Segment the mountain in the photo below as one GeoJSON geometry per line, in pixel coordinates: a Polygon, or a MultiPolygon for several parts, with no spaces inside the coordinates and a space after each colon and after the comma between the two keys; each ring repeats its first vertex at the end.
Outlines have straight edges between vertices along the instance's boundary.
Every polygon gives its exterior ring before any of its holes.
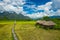
{"type": "Polygon", "coordinates": [[[16,20],[14,19],[19,20],[28,20],[31,19],[27,16],[22,15],[21,13],[19,14],[18,14],[14,12],[10,12],[4,11],[2,14],[0,11],[0,20],[16,20]]]}
{"type": "Polygon", "coordinates": [[[60,16],[50,16],[50,18],[60,18],[60,16]]]}

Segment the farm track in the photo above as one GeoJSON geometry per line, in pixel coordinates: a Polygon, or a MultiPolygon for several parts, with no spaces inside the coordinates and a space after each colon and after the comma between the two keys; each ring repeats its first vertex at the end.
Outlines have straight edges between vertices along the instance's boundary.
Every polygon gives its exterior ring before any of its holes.
{"type": "Polygon", "coordinates": [[[15,32],[16,21],[15,21],[12,28],[12,32],[13,38],[14,40],[18,40],[18,38],[15,32]]]}

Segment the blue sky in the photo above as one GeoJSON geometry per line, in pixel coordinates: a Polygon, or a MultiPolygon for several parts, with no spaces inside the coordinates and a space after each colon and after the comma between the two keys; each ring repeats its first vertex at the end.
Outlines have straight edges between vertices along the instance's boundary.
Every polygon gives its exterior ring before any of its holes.
{"type": "MultiPolygon", "coordinates": [[[[34,13],[32,12],[37,12],[33,10],[35,9],[33,8],[31,8],[32,5],[36,5],[34,6],[36,7],[40,5],[45,5],[46,3],[52,1],[50,0],[27,0],[25,4],[23,5],[27,5],[23,7],[24,9],[24,11],[26,11],[30,14],[34,13]],[[29,5],[30,7],[28,7],[29,5]]],[[[43,12],[45,10],[38,10],[38,12],[43,12]]]]}
{"type": "Polygon", "coordinates": [[[7,11],[13,11],[17,13],[18,15],[20,13],[24,15],[25,16],[29,16],[31,18],[39,18],[45,16],[60,16],[60,7],[59,3],[60,5],[60,0],[0,0],[0,12],[7,11]]]}
{"type": "Polygon", "coordinates": [[[27,2],[30,2],[36,5],[44,5],[46,3],[52,1],[50,0],[27,0],[27,2]]]}

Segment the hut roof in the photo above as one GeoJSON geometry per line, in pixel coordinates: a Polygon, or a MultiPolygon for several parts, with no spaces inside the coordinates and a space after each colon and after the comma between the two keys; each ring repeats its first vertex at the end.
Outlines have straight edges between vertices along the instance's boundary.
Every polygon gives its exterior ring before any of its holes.
{"type": "Polygon", "coordinates": [[[37,21],[37,23],[48,26],[53,25],[54,25],[56,24],[52,21],[51,21],[39,20],[41,21],[37,21]]]}

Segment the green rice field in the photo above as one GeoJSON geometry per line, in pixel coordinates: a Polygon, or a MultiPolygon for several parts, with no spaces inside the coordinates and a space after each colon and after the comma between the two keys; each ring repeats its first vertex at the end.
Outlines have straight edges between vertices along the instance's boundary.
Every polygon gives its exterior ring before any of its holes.
{"type": "Polygon", "coordinates": [[[13,23],[14,22],[10,22],[6,21],[4,22],[0,22],[0,40],[13,40],[12,32],[11,31],[13,23]]]}
{"type": "MultiPolygon", "coordinates": [[[[37,28],[35,25],[35,21],[17,21],[16,24],[15,28],[15,32],[19,40],[60,40],[60,30],[48,29],[48,30],[41,28],[37,28]]],[[[0,21],[0,40],[14,40],[12,33],[12,26],[13,28],[14,21],[0,21]]],[[[59,27],[60,25],[59,26],[60,22],[60,20],[58,20],[59,21],[58,23],[57,20],[55,20],[54,22],[57,24],[56,27],[59,27]]]]}

